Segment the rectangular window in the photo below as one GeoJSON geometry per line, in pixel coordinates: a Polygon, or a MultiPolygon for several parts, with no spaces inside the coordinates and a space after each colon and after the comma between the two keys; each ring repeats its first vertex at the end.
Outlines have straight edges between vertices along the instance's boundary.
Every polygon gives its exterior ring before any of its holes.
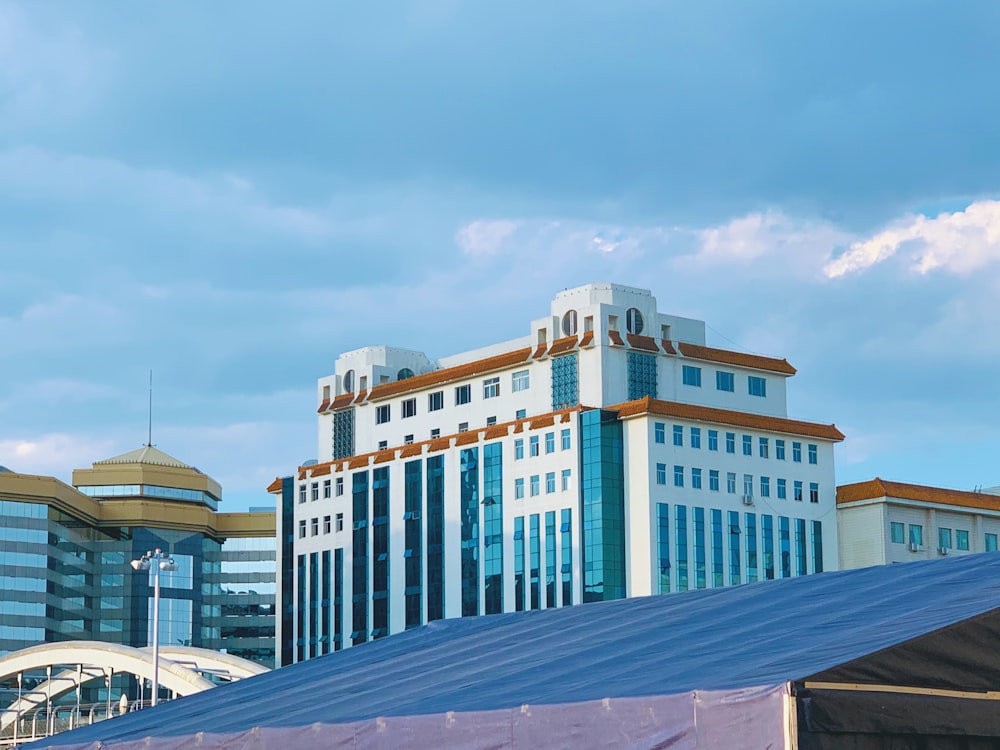
{"type": "Polygon", "coordinates": [[[498,397],[500,394],[500,377],[494,377],[483,380],[483,398],[486,399],[498,397]]]}
{"type": "Polygon", "coordinates": [[[985,551],[997,551],[998,547],[998,535],[993,533],[985,533],[985,551]]]}
{"type": "Polygon", "coordinates": [[[323,485],[323,495],[324,499],[331,497],[331,480],[324,480],[323,485]]]}
{"type": "Polygon", "coordinates": [[[793,485],[793,500],[800,502],[803,500],[803,482],[796,480],[793,485]]]}
{"type": "Polygon", "coordinates": [[[535,435],[529,437],[529,453],[531,457],[535,457],[539,456],[539,436],[535,435]]]}
{"type": "Polygon", "coordinates": [[[344,484],[343,477],[337,477],[335,480],[335,496],[342,496],[344,491],[344,484]]]}
{"type": "Polygon", "coordinates": [[[748,435],[742,435],[742,452],[744,456],[752,456],[752,436],[748,435]]]}
{"type": "Polygon", "coordinates": [[[439,438],[440,436],[440,428],[433,428],[430,432],[430,438],[432,439],[439,438]]]}
{"type": "Polygon", "coordinates": [[[905,531],[904,524],[899,522],[890,522],[890,532],[891,542],[894,543],[901,544],[905,542],[905,531]]]}
{"type": "Polygon", "coordinates": [[[562,491],[568,491],[570,485],[571,469],[564,469],[561,473],[561,487],[562,491]]]}
{"type": "Polygon", "coordinates": [[[952,529],[942,527],[938,529],[939,537],[938,546],[942,548],[949,549],[952,547],[952,529]]]}
{"type": "Polygon", "coordinates": [[[417,411],[416,406],[416,398],[410,398],[401,402],[401,418],[409,418],[415,416],[417,411]]]}
{"type": "Polygon", "coordinates": [[[515,478],[515,499],[524,499],[524,478],[515,478]]]}
{"type": "Polygon", "coordinates": [[[759,457],[765,459],[769,458],[769,439],[764,437],[758,437],[759,449],[759,457]]]}
{"type": "Polygon", "coordinates": [[[674,486],[679,487],[684,487],[684,470],[683,466],[674,465],[674,486]]]}
{"type": "Polygon", "coordinates": [[[555,472],[547,472],[545,480],[546,484],[546,493],[549,494],[554,493],[556,489],[556,477],[555,472]]]}
{"type": "Polygon", "coordinates": [[[726,435],[726,452],[730,454],[735,454],[735,433],[727,432],[726,435]]]}
{"type": "Polygon", "coordinates": [[[404,435],[404,444],[408,445],[413,443],[414,441],[414,435],[412,434],[408,434],[404,435]]]}
{"type": "Polygon", "coordinates": [[[666,464],[662,463],[656,463],[656,483],[659,485],[666,485],[666,464]]]}
{"type": "Polygon", "coordinates": [[[495,416],[489,416],[486,421],[486,425],[488,426],[492,426],[496,425],[497,421],[497,417],[495,416]]]}
{"type": "Polygon", "coordinates": [[[770,478],[765,476],[760,476],[760,495],[765,498],[770,497],[770,478]]]}
{"type": "Polygon", "coordinates": [[[969,550],[969,532],[966,530],[956,530],[955,535],[956,549],[967,551],[969,550]]]}
{"type": "Polygon", "coordinates": [[[679,425],[673,425],[672,431],[673,439],[673,446],[683,446],[683,426],[679,425]]]}
{"type": "Polygon", "coordinates": [[[697,449],[701,449],[701,429],[697,427],[690,427],[690,444],[692,448],[697,449]]]}
{"type": "Polygon", "coordinates": [[[524,458],[524,440],[521,438],[519,438],[514,441],[515,456],[514,454],[515,460],[519,460],[524,458]]]}
{"type": "Polygon", "coordinates": [[[530,496],[537,496],[540,491],[540,475],[532,475],[530,478],[530,496]]]}
{"type": "Polygon", "coordinates": [[[311,500],[315,501],[319,499],[319,483],[314,481],[311,485],[311,500]]]}
{"type": "Polygon", "coordinates": [[[467,384],[455,388],[455,404],[458,405],[468,404],[471,400],[471,385],[467,384]]]}
{"type": "Polygon", "coordinates": [[[735,383],[734,373],[723,371],[716,371],[716,379],[717,391],[734,392],[734,381],[735,383]]]}
{"type": "Polygon", "coordinates": [[[819,487],[818,483],[813,482],[809,484],[810,500],[811,503],[819,503],[819,487]]]}
{"type": "Polygon", "coordinates": [[[720,476],[718,470],[709,470],[709,487],[710,491],[718,492],[720,488],[720,476]]]}
{"type": "Polygon", "coordinates": [[[743,474],[743,494],[747,496],[753,496],[753,474],[743,474]]]}
{"type": "Polygon", "coordinates": [[[727,494],[736,494],[736,472],[727,472],[727,494]]]}
{"type": "Polygon", "coordinates": [[[344,525],[344,517],[343,513],[338,513],[335,517],[335,521],[336,523],[335,528],[337,532],[343,531],[344,525]]]}
{"type": "Polygon", "coordinates": [[[439,391],[428,394],[428,411],[435,411],[443,409],[444,404],[443,399],[443,391],[439,391]]]}
{"type": "Polygon", "coordinates": [[[378,442],[378,450],[385,450],[387,447],[387,440],[383,440],[378,442]]]}
{"type": "Polygon", "coordinates": [[[460,422],[458,425],[457,431],[460,433],[468,431],[468,422],[460,422]]]}
{"type": "Polygon", "coordinates": [[[305,538],[307,530],[307,523],[305,519],[301,519],[299,522],[299,532],[298,534],[299,538],[305,538]]]}
{"type": "Polygon", "coordinates": [[[377,406],[376,411],[376,424],[382,424],[390,421],[390,407],[389,403],[384,405],[377,406]]]}
{"type": "Polygon", "coordinates": [[[718,431],[710,429],[708,431],[708,451],[718,451],[718,431]]]}
{"type": "Polygon", "coordinates": [[[782,500],[787,499],[786,480],[782,478],[779,478],[776,480],[777,484],[777,498],[782,500]]]}
{"type": "Polygon", "coordinates": [[[818,449],[817,445],[813,444],[808,444],[808,463],[813,465],[817,464],[818,460],[818,449]]]}
{"type": "Polygon", "coordinates": [[[523,370],[512,373],[512,392],[520,392],[528,389],[530,384],[528,370],[523,370]]]}
{"type": "Polygon", "coordinates": [[[802,447],[800,442],[792,442],[792,461],[800,463],[802,459],[802,447]]]}
{"type": "Polygon", "coordinates": [[[555,452],[555,432],[549,432],[545,434],[545,453],[548,454],[555,452]]]}
{"type": "Polygon", "coordinates": [[[691,472],[692,476],[691,475],[692,488],[697,489],[702,489],[702,470],[699,468],[692,468],[691,472]]]}
{"type": "Polygon", "coordinates": [[[298,500],[300,504],[306,502],[307,491],[305,483],[299,487],[298,500]]]}
{"type": "Polygon", "coordinates": [[[909,534],[909,540],[911,544],[915,544],[919,546],[923,545],[922,525],[914,524],[910,524],[908,528],[909,534]]]}
{"type": "Polygon", "coordinates": [[[515,419],[520,420],[526,418],[526,409],[518,409],[515,413],[515,419]]]}
{"type": "Polygon", "coordinates": [[[785,441],[782,439],[775,439],[775,456],[777,460],[785,460],[785,441]]]}
{"type": "Polygon", "coordinates": [[[683,384],[686,385],[696,387],[701,387],[701,368],[687,365],[682,365],[682,374],[683,384]]]}
{"type": "Polygon", "coordinates": [[[654,439],[655,443],[660,444],[665,444],[665,424],[658,422],[654,424],[654,439]]]}
{"type": "Polygon", "coordinates": [[[748,392],[750,396],[766,397],[766,381],[764,377],[750,376],[748,378],[748,392]]]}
{"type": "Polygon", "coordinates": [[[571,433],[569,427],[561,430],[560,436],[561,442],[561,450],[569,450],[571,447],[571,433]]]}
{"type": "Polygon", "coordinates": [[[327,534],[331,533],[331,516],[328,515],[323,517],[323,534],[327,534]]]}

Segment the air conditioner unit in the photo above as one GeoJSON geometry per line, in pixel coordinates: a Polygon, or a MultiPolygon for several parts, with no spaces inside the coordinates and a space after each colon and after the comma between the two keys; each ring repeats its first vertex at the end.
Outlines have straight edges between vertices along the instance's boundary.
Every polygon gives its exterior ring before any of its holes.
{"type": "Polygon", "coordinates": [[[946,555],[950,552],[948,547],[940,547],[939,546],[938,551],[940,555],[946,555]]]}
{"type": "Polygon", "coordinates": [[[743,504],[750,506],[754,504],[753,495],[743,495],[742,500],[743,504]]]}
{"type": "Polygon", "coordinates": [[[916,542],[910,542],[909,545],[909,550],[912,552],[916,552],[920,551],[920,545],[916,542]]]}

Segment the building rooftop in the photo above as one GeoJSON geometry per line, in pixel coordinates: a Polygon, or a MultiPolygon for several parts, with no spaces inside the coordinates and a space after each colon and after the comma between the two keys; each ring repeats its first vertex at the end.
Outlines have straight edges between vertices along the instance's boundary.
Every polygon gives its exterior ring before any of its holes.
{"type": "Polygon", "coordinates": [[[891,498],[995,511],[1000,511],[1000,496],[989,492],[981,492],[957,490],[890,481],[877,477],[869,481],[842,485],[837,488],[837,505],[883,498],[891,498]]]}

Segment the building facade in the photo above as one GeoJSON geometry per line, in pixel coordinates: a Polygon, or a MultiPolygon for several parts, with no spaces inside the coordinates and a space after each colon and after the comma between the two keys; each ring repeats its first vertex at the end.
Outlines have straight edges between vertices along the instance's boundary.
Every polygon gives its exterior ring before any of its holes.
{"type": "Polygon", "coordinates": [[[158,547],[173,556],[177,570],[162,573],[159,625],[160,643],[211,648],[274,666],[275,525],[273,512],[218,513],[222,490],[215,480],[150,445],[73,472],[74,488],[52,477],[0,472],[0,584],[5,592],[0,605],[0,655],[44,642],[86,639],[143,647],[150,644],[153,624],[152,573],[133,571],[129,562],[158,547]]]}
{"type": "Polygon", "coordinates": [[[611,284],[594,284],[558,293],[546,316],[532,322],[528,336],[433,362],[421,352],[378,346],[340,354],[332,374],[318,380],[318,459],[268,487],[278,498],[281,663],[299,661],[440,619],[563,606],[591,601],[714,587],[804,574],[837,568],[833,445],[844,437],[834,426],[788,418],[785,383],[796,371],[784,360],[707,347],[704,322],[660,313],[650,291],[611,284]]]}
{"type": "Polygon", "coordinates": [[[936,558],[948,555],[960,555],[997,550],[1000,536],[1000,488],[971,492],[888,481],[877,478],[870,481],[844,485],[837,488],[837,513],[841,567],[847,569],[936,558]]]}

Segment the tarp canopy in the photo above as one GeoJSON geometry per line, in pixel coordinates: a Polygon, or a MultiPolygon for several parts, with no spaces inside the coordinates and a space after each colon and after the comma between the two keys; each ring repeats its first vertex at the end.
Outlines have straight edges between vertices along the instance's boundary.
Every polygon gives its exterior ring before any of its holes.
{"type": "Polygon", "coordinates": [[[529,612],[441,621],[398,635],[308,661],[35,743],[40,747],[121,747],[170,748],[199,743],[200,747],[271,747],[350,746],[557,747],[606,746],[710,747],[709,734],[730,733],[728,747],[782,745],[782,701],[789,684],[811,680],[921,686],[954,690],[1000,690],[1000,552],[824,574],[740,586],[529,612]]]}

